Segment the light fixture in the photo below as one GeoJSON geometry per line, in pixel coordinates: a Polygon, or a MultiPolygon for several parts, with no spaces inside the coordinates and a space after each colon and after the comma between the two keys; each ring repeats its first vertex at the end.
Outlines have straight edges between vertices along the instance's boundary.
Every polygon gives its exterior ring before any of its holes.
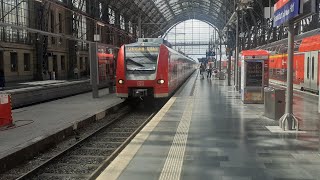
{"type": "Polygon", "coordinates": [[[102,26],[103,26],[104,28],[105,24],[99,21],[97,21],[97,25],[102,26]]]}

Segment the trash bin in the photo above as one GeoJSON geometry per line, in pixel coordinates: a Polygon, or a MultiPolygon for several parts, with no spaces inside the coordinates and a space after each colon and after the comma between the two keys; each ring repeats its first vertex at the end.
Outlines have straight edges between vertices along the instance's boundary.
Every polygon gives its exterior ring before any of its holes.
{"type": "Polygon", "coordinates": [[[285,112],[285,91],[284,89],[280,89],[269,87],[265,88],[264,89],[264,103],[265,111],[264,115],[269,118],[276,120],[278,120],[282,117],[285,112]]]}
{"type": "Polygon", "coordinates": [[[226,78],[226,76],[224,72],[219,72],[219,79],[221,80],[225,80],[226,78]]]}

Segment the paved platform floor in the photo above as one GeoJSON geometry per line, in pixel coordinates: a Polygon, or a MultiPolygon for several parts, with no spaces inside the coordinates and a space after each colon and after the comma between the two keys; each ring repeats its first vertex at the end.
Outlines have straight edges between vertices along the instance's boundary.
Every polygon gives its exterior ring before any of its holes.
{"type": "Polygon", "coordinates": [[[73,82],[86,82],[90,80],[86,78],[82,78],[84,79],[65,80],[51,80],[35,81],[17,82],[10,82],[5,84],[7,85],[3,88],[5,89],[0,89],[0,91],[11,90],[24,88],[37,87],[48,87],[53,85],[53,86],[72,83],[73,82]]]}
{"type": "Polygon", "coordinates": [[[278,122],[267,118],[263,116],[263,105],[245,105],[241,102],[239,94],[231,87],[226,86],[225,81],[201,79],[194,75],[186,85],[173,97],[168,102],[163,108],[137,136],[130,143],[97,179],[143,180],[162,179],[193,179],[234,180],[311,180],[320,179],[320,166],[319,115],[317,111],[317,99],[311,95],[295,94],[294,101],[294,110],[300,119],[301,129],[306,133],[272,133],[265,126],[277,127],[278,122]]]}
{"type": "Polygon", "coordinates": [[[108,89],[99,90],[100,98],[96,99],[92,99],[92,93],[86,93],[58,100],[48,102],[13,110],[13,117],[15,125],[19,127],[17,128],[0,131],[0,159],[37,141],[57,132],[62,129],[76,122],[83,120],[118,104],[124,101],[115,96],[115,94],[109,94],[108,89]]]}

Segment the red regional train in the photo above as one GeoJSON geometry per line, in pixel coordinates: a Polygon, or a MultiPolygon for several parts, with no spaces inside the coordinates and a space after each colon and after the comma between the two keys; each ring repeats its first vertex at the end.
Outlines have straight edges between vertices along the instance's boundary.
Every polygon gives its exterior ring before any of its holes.
{"type": "MultiPolygon", "coordinates": [[[[320,54],[320,28],[312,31],[299,35],[295,37],[295,47],[294,60],[293,64],[294,68],[293,80],[294,84],[302,90],[313,91],[311,92],[319,93],[319,80],[320,72],[319,74],[320,66],[319,60],[320,54]]],[[[287,60],[288,56],[286,52],[287,52],[287,39],[286,39],[276,42],[258,48],[267,50],[272,53],[269,60],[270,75],[270,79],[275,80],[282,82],[286,82],[287,76],[287,60]]]]}
{"type": "Polygon", "coordinates": [[[162,98],[170,96],[196,69],[196,62],[190,58],[189,58],[170,48],[170,45],[164,40],[160,38],[140,38],[137,43],[124,45],[120,48],[117,59],[116,82],[116,92],[118,97],[123,98],[141,98],[145,97],[162,98]]]}

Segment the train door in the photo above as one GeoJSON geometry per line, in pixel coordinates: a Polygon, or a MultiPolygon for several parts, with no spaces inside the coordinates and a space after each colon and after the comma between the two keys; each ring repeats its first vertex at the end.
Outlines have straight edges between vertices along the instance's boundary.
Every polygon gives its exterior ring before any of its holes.
{"type": "Polygon", "coordinates": [[[311,75],[310,73],[311,77],[310,79],[311,85],[311,89],[314,90],[318,91],[318,84],[317,86],[318,78],[318,51],[314,51],[309,54],[311,54],[310,58],[311,62],[310,61],[311,71],[311,75]]]}
{"type": "Polygon", "coordinates": [[[306,52],[305,55],[304,62],[305,60],[304,65],[304,88],[310,89],[309,88],[311,87],[310,76],[310,58],[311,54],[310,52],[306,52]]]}
{"type": "Polygon", "coordinates": [[[306,52],[305,54],[304,73],[304,88],[317,91],[318,89],[317,83],[318,79],[318,52],[316,51],[312,51],[314,52],[306,52]]]}

